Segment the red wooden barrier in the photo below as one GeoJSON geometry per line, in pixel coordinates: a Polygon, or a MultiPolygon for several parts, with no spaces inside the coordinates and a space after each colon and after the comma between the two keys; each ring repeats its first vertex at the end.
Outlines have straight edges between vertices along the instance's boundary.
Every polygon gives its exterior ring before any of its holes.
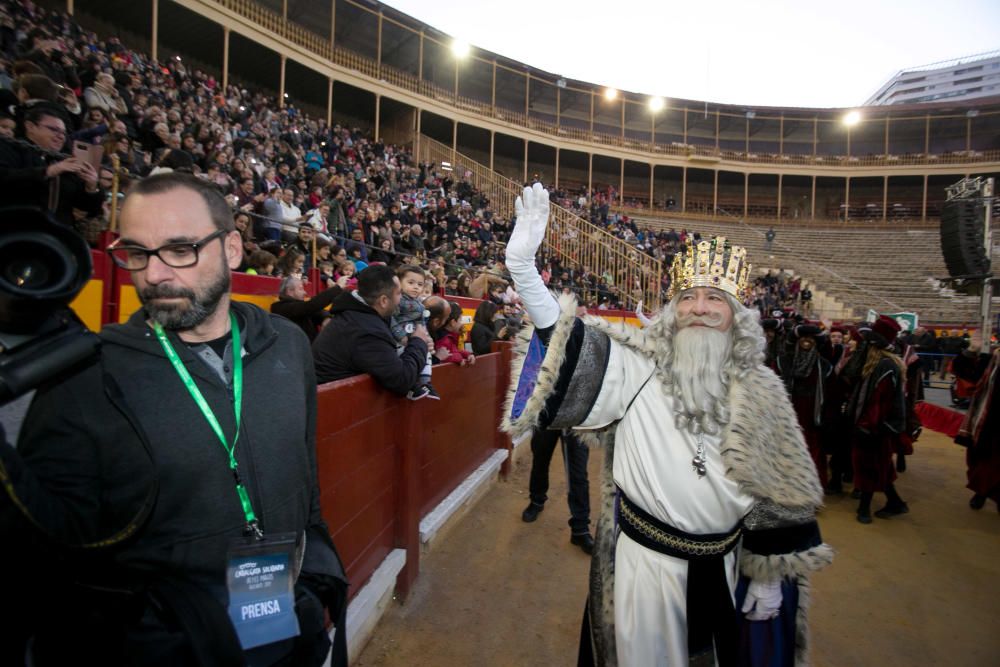
{"type": "Polygon", "coordinates": [[[407,553],[406,564],[397,581],[397,591],[405,596],[419,572],[419,521],[498,448],[508,448],[508,439],[496,430],[509,374],[509,346],[504,350],[481,357],[475,366],[461,367],[449,364],[434,367],[434,383],[443,400],[408,401],[381,388],[367,374],[318,387],[317,454],[322,511],[344,562],[354,595],[393,548],[404,548],[407,553]]]}

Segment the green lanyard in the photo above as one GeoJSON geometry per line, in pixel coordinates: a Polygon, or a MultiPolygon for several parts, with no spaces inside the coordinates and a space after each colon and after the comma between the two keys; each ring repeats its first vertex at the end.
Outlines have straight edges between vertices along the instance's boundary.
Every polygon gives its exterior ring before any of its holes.
{"type": "Polygon", "coordinates": [[[242,350],[237,319],[234,313],[230,313],[233,357],[233,383],[236,432],[233,438],[232,445],[228,444],[223,431],[214,413],[197,386],[158,322],[153,322],[152,327],[166,355],[188,391],[215,433],[229,457],[229,466],[233,474],[237,491],[247,524],[247,533],[259,538],[263,536],[249,498],[238,471],[238,466],[235,455],[235,448],[239,435],[241,420],[242,394],[242,350]]]}

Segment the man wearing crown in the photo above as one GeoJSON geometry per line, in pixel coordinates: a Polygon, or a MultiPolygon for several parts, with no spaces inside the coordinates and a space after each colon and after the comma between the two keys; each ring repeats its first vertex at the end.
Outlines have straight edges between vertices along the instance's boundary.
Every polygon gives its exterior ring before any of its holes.
{"type": "Polygon", "coordinates": [[[573,428],[584,441],[605,447],[605,470],[589,596],[580,648],[580,664],[635,666],[706,664],[784,665],[806,661],[808,576],[832,561],[832,549],[822,542],[815,516],[823,492],[781,380],[763,365],[764,338],[757,314],[740,304],[750,272],[745,250],[719,238],[694,244],[675,258],[669,302],[644,330],[588,316],[578,318],[572,296],[556,301],[545,288],[533,262],[548,222],[548,193],[537,183],[516,200],[517,223],[507,249],[507,266],[535,327],[514,363],[514,378],[503,428],[516,437],[541,428],[573,428]]]}

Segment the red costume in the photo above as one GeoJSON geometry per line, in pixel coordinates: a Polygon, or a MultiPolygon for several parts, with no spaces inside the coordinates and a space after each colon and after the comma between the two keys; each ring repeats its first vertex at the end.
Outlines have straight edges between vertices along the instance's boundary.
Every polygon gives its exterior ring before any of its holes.
{"type": "Polygon", "coordinates": [[[888,503],[874,515],[884,519],[909,512],[909,508],[895,490],[896,471],[892,457],[898,450],[900,436],[906,428],[906,413],[902,362],[888,352],[900,329],[899,325],[889,317],[881,316],[865,334],[866,345],[854,354],[861,355],[856,361],[864,367],[874,354],[879,356],[874,368],[864,372],[853,388],[848,405],[848,413],[854,424],[854,433],[852,455],[855,486],[861,493],[857,516],[859,523],[872,523],[870,505],[875,492],[885,493],[888,503]]]}
{"type": "Polygon", "coordinates": [[[977,389],[955,441],[967,447],[967,487],[975,493],[977,497],[992,499],[1000,504],[1000,404],[1000,349],[994,352],[989,366],[977,385],[977,389]]]}
{"type": "Polygon", "coordinates": [[[855,487],[864,492],[883,492],[897,478],[892,458],[899,444],[899,436],[903,429],[905,416],[902,374],[899,367],[892,359],[883,358],[868,377],[862,378],[851,397],[850,408],[855,426],[855,435],[852,454],[855,487]]]}

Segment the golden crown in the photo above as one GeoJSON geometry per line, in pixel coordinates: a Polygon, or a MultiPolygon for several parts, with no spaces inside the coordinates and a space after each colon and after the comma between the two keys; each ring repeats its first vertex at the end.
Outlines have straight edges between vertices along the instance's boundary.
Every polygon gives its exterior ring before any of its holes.
{"type": "Polygon", "coordinates": [[[675,257],[671,269],[672,279],[668,294],[668,300],[685,290],[697,287],[713,287],[724,291],[741,301],[747,296],[750,271],[752,266],[747,260],[747,253],[744,247],[730,244],[724,237],[718,236],[710,240],[703,240],[687,247],[685,251],[675,257]]]}

